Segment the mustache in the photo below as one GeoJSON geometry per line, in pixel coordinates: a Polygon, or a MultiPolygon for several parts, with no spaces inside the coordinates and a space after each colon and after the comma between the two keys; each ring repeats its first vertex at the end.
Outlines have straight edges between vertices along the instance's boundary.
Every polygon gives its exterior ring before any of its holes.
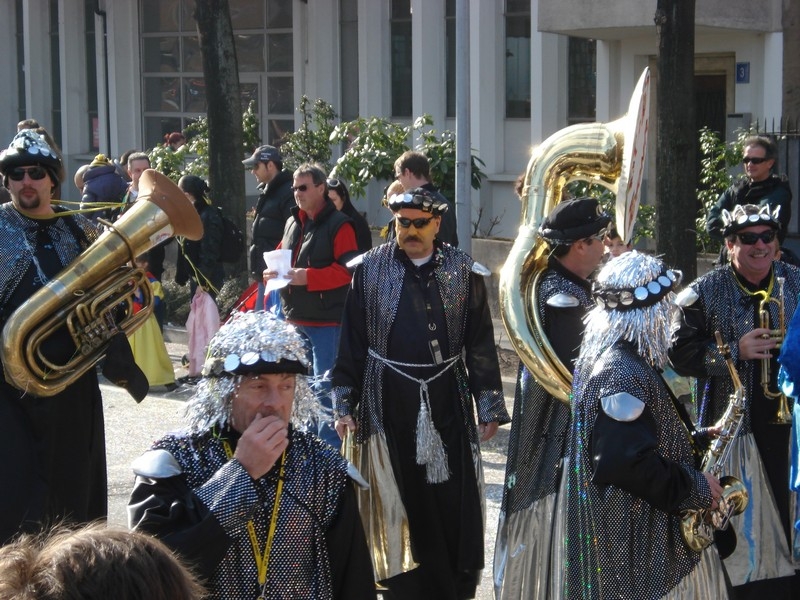
{"type": "Polygon", "coordinates": [[[412,235],[409,235],[404,237],[404,241],[411,241],[422,242],[422,240],[416,236],[412,235]]]}

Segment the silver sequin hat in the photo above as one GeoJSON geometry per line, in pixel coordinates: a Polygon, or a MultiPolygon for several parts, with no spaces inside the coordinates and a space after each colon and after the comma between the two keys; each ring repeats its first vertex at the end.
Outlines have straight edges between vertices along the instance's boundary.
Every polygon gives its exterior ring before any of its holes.
{"type": "Polygon", "coordinates": [[[442,216],[449,208],[448,203],[433,195],[427,190],[420,188],[415,188],[406,192],[394,195],[388,200],[388,206],[394,213],[404,208],[415,209],[430,213],[436,216],[442,216]]]}
{"type": "Polygon", "coordinates": [[[16,134],[7,148],[0,153],[0,173],[6,174],[7,170],[15,167],[40,165],[45,168],[49,173],[54,184],[60,181],[58,174],[62,172],[62,162],[57,152],[50,146],[42,135],[31,129],[24,129],[16,134]]]}
{"type": "Polygon", "coordinates": [[[291,373],[297,375],[292,420],[299,424],[313,417],[318,411],[319,404],[310,385],[311,362],[307,338],[289,323],[278,319],[271,312],[235,312],[210,341],[202,371],[203,376],[187,406],[187,413],[192,429],[204,430],[216,425],[224,425],[229,421],[232,405],[232,398],[243,376],[276,373],[291,373]]]}
{"type": "Polygon", "coordinates": [[[586,317],[586,326],[578,364],[592,363],[618,341],[625,340],[634,344],[638,353],[653,366],[662,367],[666,362],[671,340],[670,323],[674,306],[675,290],[681,279],[679,271],[667,269],[659,259],[634,250],[623,254],[609,261],[597,275],[595,296],[597,305],[586,317]]]}
{"type": "Polygon", "coordinates": [[[723,209],[721,215],[723,226],[723,236],[725,237],[738,232],[748,227],[759,225],[765,225],[780,231],[781,225],[778,219],[780,211],[780,206],[776,206],[771,212],[769,205],[759,206],[751,204],[739,205],[734,207],[733,212],[723,209]]]}

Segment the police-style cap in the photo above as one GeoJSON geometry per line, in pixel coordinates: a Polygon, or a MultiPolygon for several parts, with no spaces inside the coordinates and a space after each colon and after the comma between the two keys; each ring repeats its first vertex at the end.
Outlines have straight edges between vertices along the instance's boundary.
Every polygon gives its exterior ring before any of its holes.
{"type": "Polygon", "coordinates": [[[283,161],[282,156],[278,149],[270,145],[262,145],[254,151],[250,158],[243,160],[242,163],[246,168],[251,169],[255,167],[260,161],[265,163],[271,161],[282,163],[283,161]]]}
{"type": "Polygon", "coordinates": [[[605,213],[596,198],[582,197],[561,202],[553,209],[540,226],[538,232],[544,239],[553,244],[567,245],[594,235],[598,234],[606,228],[611,221],[610,216],[605,213]]]}
{"type": "Polygon", "coordinates": [[[408,191],[395,195],[388,199],[388,206],[394,213],[404,208],[415,209],[430,213],[436,216],[440,216],[446,212],[449,208],[448,204],[439,197],[432,195],[430,191],[422,188],[415,188],[408,191]]]}

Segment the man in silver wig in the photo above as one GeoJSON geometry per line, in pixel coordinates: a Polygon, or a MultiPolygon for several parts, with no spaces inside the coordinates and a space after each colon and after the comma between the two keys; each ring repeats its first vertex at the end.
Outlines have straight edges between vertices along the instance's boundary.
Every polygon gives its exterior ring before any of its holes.
{"type": "Polygon", "coordinates": [[[792,515],[797,511],[797,494],[789,491],[789,422],[775,423],[780,400],[766,395],[777,392],[777,339],[769,330],[780,329],[781,313],[786,324],[795,312],[800,291],[800,270],[778,259],[780,223],[778,208],[745,204],[723,212],[725,242],[730,262],[692,282],[679,296],[677,302],[682,310],[675,319],[676,340],[669,356],[678,374],[696,377],[695,401],[698,426],[701,432],[717,423],[726,409],[733,387],[724,362],[713,340],[715,330],[719,331],[730,348],[744,391],[746,411],[724,472],[745,482],[750,499],[745,511],[731,520],[738,537],[736,550],[724,560],[736,598],[795,598],[800,591],[800,579],[795,570],[800,560],[800,546],[791,524],[792,515]],[[762,311],[769,323],[762,324],[762,311]]]}
{"type": "Polygon", "coordinates": [[[588,314],[573,385],[573,416],[569,435],[565,487],[561,508],[565,516],[563,597],[571,599],[628,598],[644,599],[675,598],[727,598],[724,577],[716,547],[695,553],[681,540],[681,510],[715,508],[722,489],[717,479],[696,469],[692,441],[659,370],[666,364],[670,340],[670,320],[678,274],[664,267],[658,259],[633,251],[606,264],[597,277],[594,293],[597,306],[588,314]]]}
{"type": "Polygon", "coordinates": [[[310,366],[308,341],[291,325],[265,312],[236,313],[210,341],[202,378],[188,406],[189,428],[184,432],[165,436],[133,464],[136,480],[128,508],[131,527],[157,536],[195,567],[207,584],[213,598],[300,598],[333,599],[376,598],[372,567],[358,511],[354,487],[348,475],[348,465],[338,452],[313,435],[295,427],[319,406],[307,382],[310,366]]]}

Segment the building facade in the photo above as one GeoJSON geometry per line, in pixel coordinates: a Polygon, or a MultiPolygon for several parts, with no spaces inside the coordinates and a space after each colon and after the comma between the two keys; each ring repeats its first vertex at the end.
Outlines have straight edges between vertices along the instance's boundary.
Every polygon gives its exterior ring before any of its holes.
{"type": "MultiPolygon", "coordinates": [[[[205,85],[193,12],[195,0],[0,0],[0,69],[7,88],[0,98],[0,140],[12,138],[18,120],[36,117],[60,143],[70,174],[99,151],[116,157],[131,148],[146,149],[162,142],[164,133],[181,130],[188,120],[205,112],[205,85]]],[[[473,212],[500,218],[491,235],[514,238],[520,208],[512,184],[527,164],[532,147],[566,125],[583,121],[611,121],[623,114],[641,69],[655,66],[657,43],[653,18],[656,4],[627,0],[469,0],[470,147],[483,160],[488,177],[481,190],[472,192],[473,212]]],[[[455,51],[456,0],[229,0],[236,39],[243,104],[253,101],[260,117],[262,140],[274,142],[297,125],[296,107],[302,95],[327,100],[343,119],[375,115],[406,123],[425,113],[432,115],[436,130],[455,129],[455,51]]],[[[755,119],[780,117],[782,44],[779,0],[762,2],[709,0],[697,3],[696,65],[697,98],[698,125],[709,124],[723,131],[755,119]]],[[[386,220],[379,201],[384,181],[354,203],[376,226],[386,220]]],[[[653,151],[643,201],[653,197],[653,151]]],[[[67,199],[77,199],[77,190],[65,185],[67,199]]],[[[252,178],[247,177],[248,193],[255,195],[252,178]]]]}

